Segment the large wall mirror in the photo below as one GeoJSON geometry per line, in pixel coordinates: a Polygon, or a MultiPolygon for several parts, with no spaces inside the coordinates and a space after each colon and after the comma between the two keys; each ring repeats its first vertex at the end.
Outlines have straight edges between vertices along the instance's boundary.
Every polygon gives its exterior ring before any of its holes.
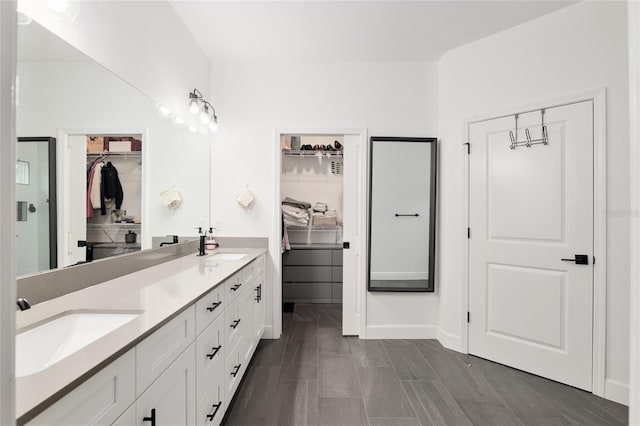
{"type": "Polygon", "coordinates": [[[369,291],[408,292],[434,292],[434,277],[436,191],[437,139],[431,138],[372,137],[370,141],[369,248],[369,291]]]}
{"type": "MultiPolygon", "coordinates": [[[[199,128],[188,128],[163,115],[156,102],[33,20],[18,27],[17,131],[19,139],[17,173],[32,178],[18,183],[19,218],[18,231],[18,275],[40,272],[55,267],[65,267],[109,256],[152,248],[152,238],[170,235],[196,236],[195,226],[210,226],[210,155],[211,137],[199,128]],[[116,169],[121,189],[110,198],[88,190],[98,165],[116,169]],[[56,139],[56,156],[47,157],[36,152],[39,145],[25,141],[56,139]],[[57,172],[56,190],[45,193],[46,181],[52,166],[57,172]],[[182,201],[177,208],[160,195],[166,191],[172,201],[178,192],[182,201]],[[47,158],[55,159],[55,164],[49,164],[47,158]]],[[[131,67],[145,66],[132,60],[131,67]]]]}

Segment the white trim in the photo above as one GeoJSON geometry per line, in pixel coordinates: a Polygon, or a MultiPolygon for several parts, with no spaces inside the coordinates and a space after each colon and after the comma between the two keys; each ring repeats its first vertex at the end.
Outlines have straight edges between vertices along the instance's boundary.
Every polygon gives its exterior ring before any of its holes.
{"type": "MultiPolygon", "coordinates": [[[[584,101],[593,101],[594,109],[594,252],[597,261],[594,267],[593,332],[593,345],[592,392],[596,395],[605,397],[606,357],[606,249],[606,234],[607,230],[606,211],[607,190],[606,135],[606,88],[601,88],[548,100],[542,100],[524,105],[519,105],[493,112],[470,117],[463,120],[463,134],[465,139],[463,143],[469,140],[469,124],[512,115],[516,112],[534,110],[572,104],[584,101]]],[[[467,314],[469,303],[469,241],[465,230],[469,225],[469,161],[465,148],[462,152],[463,178],[463,214],[461,228],[461,238],[463,242],[462,270],[463,280],[461,292],[462,309],[460,318],[461,324],[461,348],[463,353],[468,353],[468,333],[467,314]]],[[[470,152],[473,156],[473,144],[470,152]]]]}
{"type": "Polygon", "coordinates": [[[466,352],[462,350],[462,345],[463,341],[460,336],[445,332],[442,328],[438,328],[437,333],[437,339],[445,348],[456,351],[461,352],[466,352]]]}
{"type": "MultiPolygon", "coordinates": [[[[281,172],[282,168],[281,143],[281,136],[290,134],[299,135],[356,135],[360,136],[361,152],[361,167],[358,174],[358,182],[368,182],[368,157],[367,128],[280,128],[275,130],[274,135],[275,172],[274,197],[275,201],[273,215],[274,223],[273,232],[269,248],[274,260],[274,270],[272,276],[272,293],[273,297],[271,338],[279,338],[282,332],[282,279],[281,272],[282,268],[281,243],[282,228],[280,204],[281,196],[281,172]]],[[[357,335],[364,339],[366,335],[366,297],[367,293],[365,279],[367,275],[366,267],[367,241],[367,225],[366,220],[356,223],[356,233],[359,237],[358,244],[360,248],[360,255],[357,261],[357,269],[358,273],[356,286],[358,297],[356,301],[356,315],[355,322],[358,326],[357,335]]],[[[367,208],[367,190],[368,186],[358,185],[360,195],[357,200],[359,212],[365,212],[367,208]]]]}
{"type": "Polygon", "coordinates": [[[640,425],[640,266],[637,260],[640,255],[640,107],[640,3],[633,1],[628,1],[629,58],[630,130],[630,200],[631,222],[630,285],[630,346],[629,425],[640,425]]]}
{"type": "Polygon", "coordinates": [[[428,280],[428,272],[371,272],[370,278],[373,280],[428,280]]]}
{"type": "Polygon", "coordinates": [[[15,102],[17,28],[16,1],[0,1],[0,142],[0,198],[4,201],[0,206],[0,375],[0,425],[15,425],[15,358],[16,276],[16,250],[15,167],[16,155],[15,102]]]}
{"type": "Polygon", "coordinates": [[[629,406],[629,385],[615,380],[610,379],[606,379],[604,387],[604,393],[603,397],[608,400],[614,401],[621,404],[629,406]]]}
{"type": "Polygon", "coordinates": [[[435,339],[438,335],[438,326],[430,325],[366,325],[366,331],[367,339],[435,339]]]}

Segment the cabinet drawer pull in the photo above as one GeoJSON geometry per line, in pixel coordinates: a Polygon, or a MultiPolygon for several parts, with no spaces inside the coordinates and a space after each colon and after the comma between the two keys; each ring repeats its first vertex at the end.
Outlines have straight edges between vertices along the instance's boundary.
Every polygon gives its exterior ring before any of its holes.
{"type": "Polygon", "coordinates": [[[242,285],[243,284],[239,283],[231,287],[232,292],[233,291],[237,291],[242,285]]]}
{"type": "Polygon", "coordinates": [[[151,408],[151,416],[143,418],[143,422],[151,422],[151,426],[156,426],[156,411],[154,407],[152,410],[151,408]]]}
{"type": "Polygon", "coordinates": [[[234,370],[235,371],[231,372],[231,376],[236,377],[241,367],[241,364],[236,365],[238,366],[234,366],[234,370]]]}
{"type": "Polygon", "coordinates": [[[253,299],[259,303],[261,300],[261,284],[255,288],[255,290],[257,293],[256,297],[257,298],[253,299]]]}
{"type": "Polygon", "coordinates": [[[216,404],[215,404],[212,406],[214,409],[213,413],[209,414],[206,415],[208,421],[211,422],[217,413],[220,407],[221,407],[222,401],[220,401],[216,404]]]}
{"type": "Polygon", "coordinates": [[[241,319],[239,319],[232,322],[234,323],[229,326],[234,329],[237,328],[237,327],[241,321],[241,319]]]}
{"type": "Polygon", "coordinates": [[[219,351],[222,347],[220,344],[219,346],[215,347],[212,348],[213,352],[210,354],[206,354],[206,357],[210,359],[211,360],[219,351]]]}
{"type": "Polygon", "coordinates": [[[213,303],[212,306],[206,308],[207,310],[207,311],[211,312],[213,311],[222,304],[222,301],[220,301],[213,303]]]}

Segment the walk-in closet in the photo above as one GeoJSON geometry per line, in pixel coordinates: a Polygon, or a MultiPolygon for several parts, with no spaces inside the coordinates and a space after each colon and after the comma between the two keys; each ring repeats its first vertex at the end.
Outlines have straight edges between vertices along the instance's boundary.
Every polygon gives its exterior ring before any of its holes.
{"type": "Polygon", "coordinates": [[[282,157],[281,186],[281,204],[283,227],[283,252],[282,263],[283,291],[282,298],[284,311],[291,311],[296,304],[320,303],[325,304],[341,304],[343,288],[343,226],[344,210],[343,205],[344,139],[343,135],[282,135],[281,140],[282,157]]]}

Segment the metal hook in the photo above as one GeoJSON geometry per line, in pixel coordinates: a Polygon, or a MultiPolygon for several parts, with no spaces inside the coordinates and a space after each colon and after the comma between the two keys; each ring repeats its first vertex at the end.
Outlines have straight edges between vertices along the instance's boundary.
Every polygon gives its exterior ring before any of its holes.
{"type": "Polygon", "coordinates": [[[525,135],[527,140],[525,146],[529,148],[531,147],[531,142],[532,142],[529,130],[528,128],[525,128],[525,135]]]}

